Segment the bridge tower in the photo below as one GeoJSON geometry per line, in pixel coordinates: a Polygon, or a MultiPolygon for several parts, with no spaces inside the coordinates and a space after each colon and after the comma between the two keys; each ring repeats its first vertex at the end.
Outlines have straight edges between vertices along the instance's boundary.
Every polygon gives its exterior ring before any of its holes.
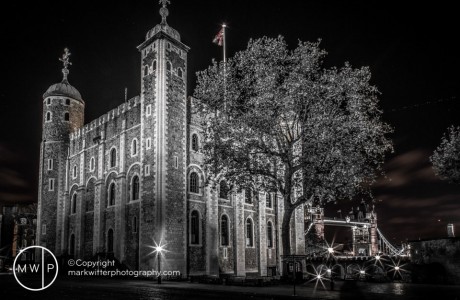
{"type": "Polygon", "coordinates": [[[373,256],[377,255],[379,251],[378,247],[377,226],[377,215],[373,209],[370,213],[367,213],[367,219],[369,220],[370,226],[369,230],[370,232],[370,243],[369,254],[373,256]]]}
{"type": "Polygon", "coordinates": [[[318,207],[307,206],[306,210],[307,214],[306,221],[313,225],[308,225],[314,227],[315,232],[318,239],[323,240],[324,240],[324,210],[322,207],[316,206],[318,207]]]}

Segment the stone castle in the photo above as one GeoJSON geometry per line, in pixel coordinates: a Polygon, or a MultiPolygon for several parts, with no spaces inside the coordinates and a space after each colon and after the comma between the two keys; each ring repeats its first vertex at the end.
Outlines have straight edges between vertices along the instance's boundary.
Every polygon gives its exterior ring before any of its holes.
{"type": "MultiPolygon", "coordinates": [[[[147,33],[145,41],[138,47],[141,57],[141,94],[85,125],[84,120],[85,103],[79,91],[68,82],[69,53],[67,49],[61,60],[64,65],[62,82],[50,86],[43,96],[43,135],[40,154],[39,196],[37,242],[59,256],[69,256],[77,258],[90,258],[101,253],[110,254],[133,270],[146,270],[158,267],[152,247],[160,243],[167,249],[162,255],[162,269],[180,271],[182,276],[203,275],[275,275],[281,272],[281,233],[282,203],[274,194],[248,190],[237,193],[231,190],[223,177],[215,188],[206,184],[202,165],[203,157],[200,148],[202,130],[197,117],[191,113],[194,99],[187,96],[187,57],[189,48],[181,42],[180,34],[166,23],[168,1],[160,1],[162,21],[147,33]]],[[[304,215],[302,206],[294,214],[291,229],[291,253],[305,254],[304,215]]]]}

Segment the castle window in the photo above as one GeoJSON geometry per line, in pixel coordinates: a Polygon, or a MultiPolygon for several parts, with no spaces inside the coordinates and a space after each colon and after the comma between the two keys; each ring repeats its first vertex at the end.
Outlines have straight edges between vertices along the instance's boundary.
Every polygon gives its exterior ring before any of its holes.
{"type": "Polygon", "coordinates": [[[172,67],[170,62],[169,61],[166,63],[167,71],[171,71],[172,67]]]}
{"type": "Polygon", "coordinates": [[[151,105],[147,105],[146,108],[146,115],[149,116],[151,115],[151,105]]]}
{"type": "Polygon", "coordinates": [[[73,168],[73,174],[72,175],[74,179],[77,178],[77,167],[76,164],[73,168]]]}
{"type": "Polygon", "coordinates": [[[50,122],[52,118],[52,116],[51,112],[48,111],[46,114],[46,122],[50,122]]]}
{"type": "Polygon", "coordinates": [[[190,175],[190,186],[189,188],[191,193],[195,193],[198,194],[199,192],[199,183],[198,174],[196,172],[192,172],[190,175]]]}
{"type": "Polygon", "coordinates": [[[67,112],[65,113],[64,114],[64,121],[69,121],[69,113],[67,112]]]}
{"type": "Polygon", "coordinates": [[[198,135],[196,134],[192,134],[192,140],[191,144],[193,152],[194,151],[198,151],[199,149],[198,135]]]}
{"type": "Polygon", "coordinates": [[[151,138],[148,138],[146,141],[146,148],[147,150],[151,149],[151,138]]]}
{"type": "Polygon", "coordinates": [[[109,229],[107,235],[107,251],[108,253],[112,253],[114,248],[114,239],[113,230],[111,229],[109,229]]]}
{"type": "Polygon", "coordinates": [[[93,156],[90,161],[90,171],[94,171],[95,169],[95,159],[93,156]]]}
{"type": "Polygon", "coordinates": [[[47,98],[46,100],[46,104],[49,105],[51,104],[51,98],[47,98]]]}
{"type": "Polygon", "coordinates": [[[75,256],[75,235],[73,234],[72,233],[70,237],[69,248],[69,255],[71,256],[75,256]]]}
{"type": "Polygon", "coordinates": [[[171,47],[170,43],[167,43],[167,49],[170,49],[171,47]]]}
{"type": "Polygon", "coordinates": [[[110,167],[115,167],[116,165],[117,159],[117,155],[116,150],[117,149],[113,148],[110,153],[110,167]]]}
{"type": "Polygon", "coordinates": [[[65,99],[65,105],[70,105],[70,99],[65,99]]]}
{"type": "Polygon", "coordinates": [[[137,228],[138,226],[137,221],[137,217],[134,217],[133,220],[133,232],[136,233],[137,233],[138,229],[137,228]]]}
{"type": "Polygon", "coordinates": [[[253,204],[253,198],[252,200],[253,193],[252,189],[249,188],[245,190],[245,203],[248,204],[253,204]]]}
{"type": "Polygon", "coordinates": [[[219,192],[219,198],[224,199],[228,199],[228,194],[229,188],[227,182],[225,180],[221,180],[219,186],[220,187],[219,192]]]}
{"type": "Polygon", "coordinates": [[[190,227],[191,225],[190,231],[191,235],[190,239],[190,243],[193,245],[197,245],[200,244],[200,225],[199,214],[195,209],[191,214],[190,227]]]}
{"type": "Polygon", "coordinates": [[[150,67],[146,66],[144,68],[144,76],[147,76],[149,72],[149,68],[150,67]]]}
{"type": "Polygon", "coordinates": [[[152,64],[152,68],[154,72],[157,68],[157,62],[155,59],[152,64]]]}
{"type": "Polygon", "coordinates": [[[138,200],[139,198],[139,186],[140,188],[139,182],[139,178],[138,176],[134,176],[132,180],[132,200],[138,200]]]}
{"type": "Polygon", "coordinates": [[[137,143],[137,139],[133,139],[131,147],[131,154],[132,156],[136,156],[138,151],[137,143]]]}
{"type": "Polygon", "coordinates": [[[108,206],[112,206],[115,205],[115,198],[116,194],[115,183],[111,183],[109,187],[108,194],[108,206]]]}
{"type": "Polygon", "coordinates": [[[77,201],[77,195],[78,194],[74,193],[71,199],[71,214],[75,214],[76,213],[77,201]]]}
{"type": "Polygon", "coordinates": [[[273,193],[267,193],[266,196],[266,207],[268,208],[272,208],[273,206],[273,199],[275,194],[273,193]]]}
{"type": "Polygon", "coordinates": [[[150,176],[150,165],[146,165],[145,168],[145,173],[144,171],[145,175],[146,176],[150,176]]]}
{"type": "Polygon", "coordinates": [[[48,170],[53,170],[53,159],[48,159],[48,170]]]}
{"type": "Polygon", "coordinates": [[[49,181],[49,191],[54,191],[54,186],[55,180],[54,178],[50,178],[49,181]]]}
{"type": "Polygon", "coordinates": [[[179,67],[177,73],[178,77],[182,78],[183,74],[181,67],[180,69],[179,67]]]}
{"type": "Polygon", "coordinates": [[[273,229],[272,222],[269,221],[267,224],[267,246],[268,248],[272,248],[273,246],[273,229]]]}
{"type": "Polygon", "coordinates": [[[253,222],[251,218],[248,218],[246,222],[246,247],[253,247],[254,245],[254,237],[253,226],[253,222]]]}
{"type": "Polygon", "coordinates": [[[221,245],[224,246],[228,246],[229,244],[229,225],[228,216],[226,215],[222,215],[221,220],[221,245]]]}
{"type": "Polygon", "coordinates": [[[178,157],[176,156],[174,156],[174,165],[177,170],[178,168],[178,157]]]}

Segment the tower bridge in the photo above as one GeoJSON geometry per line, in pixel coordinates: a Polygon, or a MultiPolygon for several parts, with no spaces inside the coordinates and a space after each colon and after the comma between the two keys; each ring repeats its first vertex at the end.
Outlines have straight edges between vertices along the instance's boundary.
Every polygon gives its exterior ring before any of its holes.
{"type": "Polygon", "coordinates": [[[377,215],[374,208],[370,208],[363,204],[344,217],[335,218],[325,217],[323,208],[306,206],[305,222],[306,250],[305,267],[306,273],[310,276],[329,278],[354,279],[363,279],[386,280],[394,278],[403,279],[409,274],[404,267],[410,259],[408,246],[397,247],[391,244],[377,226],[377,215]],[[334,244],[334,240],[329,243],[325,238],[325,227],[333,227],[331,226],[351,228],[351,242],[347,244],[334,244]]]}

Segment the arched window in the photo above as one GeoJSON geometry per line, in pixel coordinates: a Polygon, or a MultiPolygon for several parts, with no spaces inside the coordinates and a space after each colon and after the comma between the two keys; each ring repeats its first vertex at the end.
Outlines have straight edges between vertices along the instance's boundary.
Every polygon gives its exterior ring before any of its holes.
{"type": "Polygon", "coordinates": [[[267,246],[268,248],[272,248],[273,246],[273,229],[272,222],[269,221],[267,224],[267,246]]]}
{"type": "Polygon", "coordinates": [[[69,255],[71,256],[75,256],[75,235],[73,234],[72,233],[70,237],[69,248],[69,255]]]}
{"type": "Polygon", "coordinates": [[[198,135],[196,134],[192,134],[192,139],[191,144],[193,152],[194,151],[198,151],[199,149],[198,135]]]}
{"type": "Polygon", "coordinates": [[[65,99],[65,105],[68,105],[66,106],[70,105],[70,99],[65,99]]]}
{"type": "Polygon", "coordinates": [[[108,253],[112,253],[114,248],[113,245],[114,247],[113,234],[113,230],[111,229],[109,229],[107,235],[107,251],[108,253]]]}
{"type": "Polygon", "coordinates": [[[77,176],[77,168],[76,164],[73,168],[73,175],[72,173],[73,178],[76,178],[77,176]]]}
{"type": "Polygon", "coordinates": [[[111,183],[109,187],[108,194],[108,206],[112,206],[115,205],[115,197],[116,193],[115,188],[115,183],[111,183]]]}
{"type": "Polygon", "coordinates": [[[224,246],[228,246],[229,244],[229,227],[228,216],[226,215],[222,215],[221,222],[221,245],[224,246]]]}
{"type": "Polygon", "coordinates": [[[74,193],[71,200],[71,214],[75,214],[76,213],[77,199],[77,195],[78,194],[74,193]]]}
{"type": "Polygon", "coordinates": [[[177,73],[178,77],[182,78],[183,74],[182,70],[183,69],[179,68],[177,73]]]}
{"type": "Polygon", "coordinates": [[[93,171],[94,171],[95,167],[95,159],[93,156],[90,161],[90,170],[93,171]]]}
{"type": "Polygon", "coordinates": [[[86,188],[85,199],[85,208],[86,212],[90,211],[94,211],[95,190],[95,179],[91,179],[88,183],[86,188]]]}
{"type": "Polygon", "coordinates": [[[200,232],[199,215],[197,211],[195,210],[196,211],[192,211],[191,216],[190,226],[191,226],[190,232],[191,234],[190,239],[190,243],[196,245],[198,245],[200,242],[200,232]]]}
{"type": "Polygon", "coordinates": [[[189,188],[191,193],[195,193],[198,194],[199,192],[199,183],[198,174],[196,172],[192,172],[190,175],[190,188],[189,188]]]}
{"type": "Polygon", "coordinates": [[[51,121],[51,112],[48,111],[46,114],[46,120],[47,122],[51,121]]]}
{"type": "Polygon", "coordinates": [[[271,208],[273,207],[273,203],[274,193],[267,193],[266,196],[266,206],[267,208],[271,208]]]}
{"type": "Polygon", "coordinates": [[[252,193],[253,195],[252,189],[249,188],[245,190],[245,203],[250,204],[254,203],[253,202],[252,195],[253,197],[252,193]]]}
{"type": "Polygon", "coordinates": [[[137,147],[138,149],[137,144],[137,139],[133,139],[131,148],[131,152],[132,156],[138,155],[137,154],[137,149],[138,151],[137,147]]]}
{"type": "Polygon", "coordinates": [[[138,200],[139,198],[139,178],[138,176],[134,176],[132,180],[132,200],[138,200]]]}
{"type": "Polygon", "coordinates": [[[69,114],[67,111],[64,115],[64,121],[69,121],[69,114]]]}
{"type": "Polygon", "coordinates": [[[254,235],[253,228],[253,223],[252,219],[248,218],[246,222],[246,247],[253,247],[254,245],[254,238],[253,233],[254,235]]]}
{"type": "Polygon", "coordinates": [[[149,67],[147,66],[145,66],[144,69],[144,76],[147,76],[149,71],[149,67]]]}
{"type": "Polygon", "coordinates": [[[221,180],[220,182],[219,197],[219,198],[224,199],[228,199],[228,194],[229,188],[226,181],[225,180],[221,180]]]}
{"type": "Polygon", "coordinates": [[[110,153],[110,167],[114,167],[116,166],[117,156],[116,150],[117,149],[113,148],[110,153]]]}
{"type": "Polygon", "coordinates": [[[152,64],[152,69],[155,71],[157,68],[157,62],[155,59],[152,64]]]}
{"type": "Polygon", "coordinates": [[[166,65],[167,69],[167,71],[171,71],[172,67],[171,68],[171,63],[168,61],[166,65]]]}

